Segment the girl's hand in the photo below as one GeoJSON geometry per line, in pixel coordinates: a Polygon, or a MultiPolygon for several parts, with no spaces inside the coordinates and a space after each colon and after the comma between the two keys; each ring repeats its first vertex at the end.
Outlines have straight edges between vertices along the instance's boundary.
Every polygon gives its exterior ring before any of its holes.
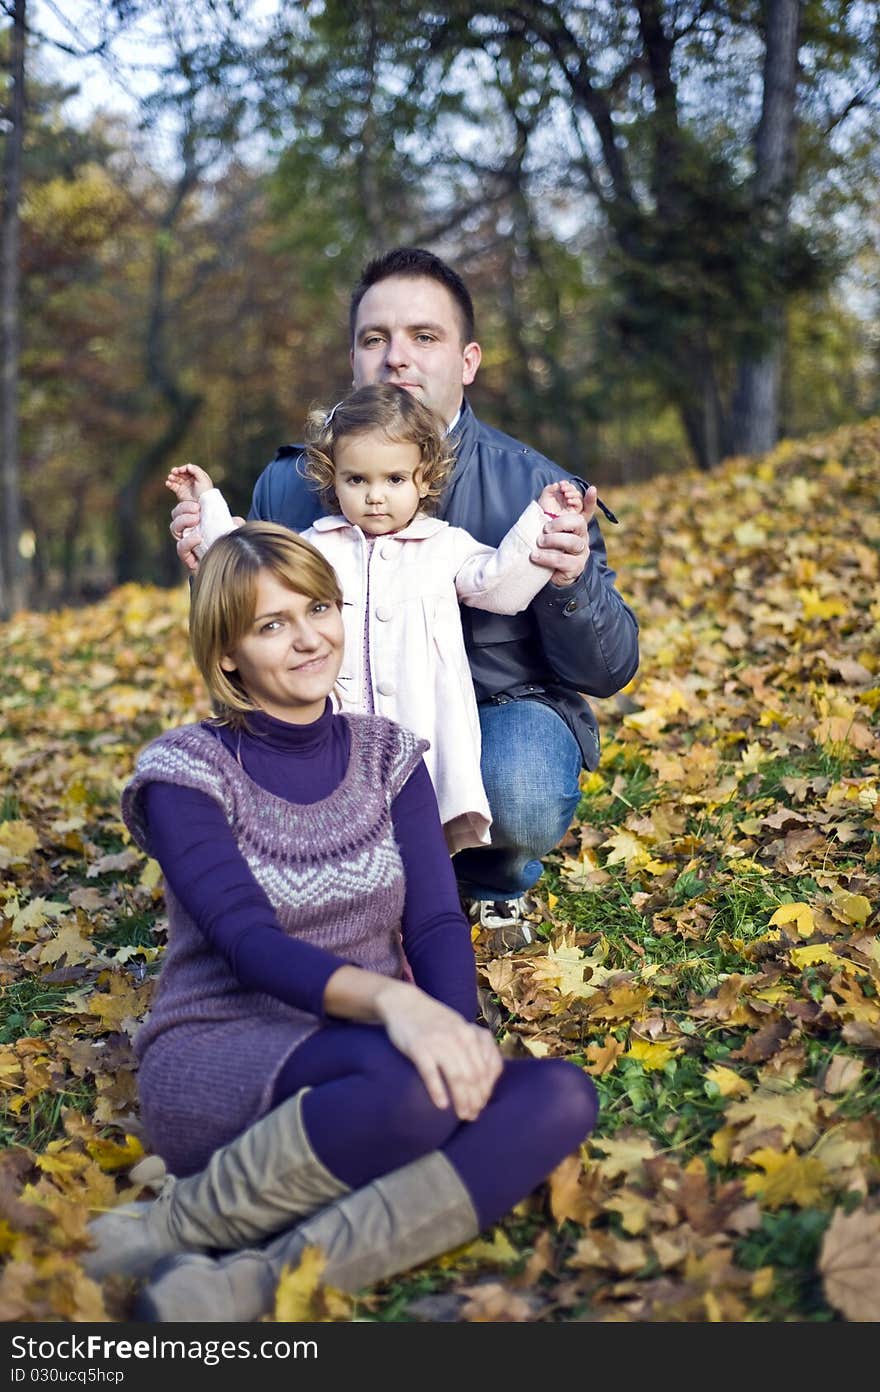
{"type": "MultiPolygon", "coordinates": [[[[588,526],[596,509],[597,490],[592,484],[583,498],[577,489],[578,504],[575,510],[568,507],[558,516],[548,516],[531,556],[532,561],[551,570],[550,583],[558,587],[565,587],[575,582],[582,574],[589,558],[588,526]]],[[[550,487],[574,487],[564,482],[550,487]]],[[[540,504],[546,492],[546,488],[539,499],[540,504]]]]}
{"type": "Polygon", "coordinates": [[[179,501],[197,501],[202,494],[212,488],[212,480],[206,471],[191,463],[171,468],[164,483],[177,497],[179,501]]]}
{"type": "Polygon", "coordinates": [[[567,480],[563,480],[547,485],[542,491],[538,499],[539,506],[552,517],[558,517],[561,513],[566,511],[579,513],[583,512],[583,500],[581,492],[573,483],[567,480]]]}
{"type": "Polygon", "coordinates": [[[474,1121],[490,1098],[502,1069],[502,1056],[491,1034],[484,1028],[467,1022],[453,1010],[408,982],[391,981],[375,997],[376,1011],[391,1041],[415,1066],[434,1104],[443,1110],[451,1104],[460,1121],[474,1121]]]}

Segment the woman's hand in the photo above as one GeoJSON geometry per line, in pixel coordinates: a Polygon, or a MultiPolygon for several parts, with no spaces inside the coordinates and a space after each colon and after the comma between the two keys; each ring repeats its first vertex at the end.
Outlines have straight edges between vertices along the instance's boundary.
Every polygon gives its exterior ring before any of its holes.
{"type": "Polygon", "coordinates": [[[440,1109],[451,1105],[461,1121],[474,1121],[488,1102],[502,1069],[502,1056],[491,1034],[484,1028],[467,1022],[456,1012],[409,983],[389,980],[386,988],[379,991],[375,998],[376,1011],[391,1041],[415,1066],[434,1104],[440,1109]]]}

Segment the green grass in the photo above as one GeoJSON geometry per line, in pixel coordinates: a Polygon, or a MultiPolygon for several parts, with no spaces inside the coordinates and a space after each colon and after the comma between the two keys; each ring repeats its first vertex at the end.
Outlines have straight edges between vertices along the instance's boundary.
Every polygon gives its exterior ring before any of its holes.
{"type": "Polygon", "coordinates": [[[46,984],[40,977],[28,977],[23,980],[6,985],[0,1000],[0,1044],[9,1044],[20,1038],[36,1037],[48,1031],[54,1024],[56,1016],[62,1013],[70,986],[46,984]]]}
{"type": "Polygon", "coordinates": [[[14,1115],[5,1104],[0,1105],[0,1148],[16,1145],[24,1145],[36,1151],[43,1151],[50,1142],[58,1139],[64,1134],[62,1113],[69,1109],[88,1115],[95,1108],[96,1090],[92,1082],[82,1078],[55,1092],[45,1092],[32,1099],[20,1114],[14,1115]]]}

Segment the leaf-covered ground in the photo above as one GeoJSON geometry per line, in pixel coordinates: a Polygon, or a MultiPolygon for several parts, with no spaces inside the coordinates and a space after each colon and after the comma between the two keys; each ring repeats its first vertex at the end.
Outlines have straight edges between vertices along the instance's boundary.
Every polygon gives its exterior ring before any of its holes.
{"type": "MultiPolygon", "coordinates": [[[[605,530],[622,588],[642,623],[642,670],[622,698],[597,703],[605,742],[600,770],[584,777],[578,820],[539,881],[533,944],[499,960],[477,939],[479,967],[500,1008],[505,1051],[571,1058],[594,1075],[603,1105],[595,1136],[501,1226],[471,1246],[354,1301],[322,1289],[318,1259],[282,1280],[276,1318],[507,1321],[880,1320],[880,586],[880,422],[803,444],[786,443],[761,462],[731,461],[716,475],[657,479],[612,499],[623,525],[605,530]]],[[[132,1290],[123,1280],[94,1285],[78,1266],[88,1210],[141,1192],[128,1173],[141,1157],[131,1038],[147,1007],[166,936],[158,869],[132,847],[119,817],[119,795],[140,745],[163,729],[207,710],[185,648],[186,587],[172,592],[127,587],[87,610],[21,615],[3,629],[0,833],[0,1320],[124,1320],[132,1290]]]]}

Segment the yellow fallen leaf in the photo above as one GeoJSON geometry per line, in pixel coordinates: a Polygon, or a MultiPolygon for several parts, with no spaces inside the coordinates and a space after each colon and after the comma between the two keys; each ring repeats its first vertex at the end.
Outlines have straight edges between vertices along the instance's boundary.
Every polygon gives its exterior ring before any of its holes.
{"type": "Polygon", "coordinates": [[[705,1076],[706,1081],[716,1085],[722,1097],[748,1096],[752,1089],[751,1083],[733,1070],[721,1065],[716,1065],[706,1071],[705,1076]]]}
{"type": "Polygon", "coordinates": [[[831,963],[840,968],[845,968],[852,965],[849,961],[840,957],[835,951],[832,945],[826,943],[790,949],[788,956],[793,966],[801,968],[819,963],[831,963]]]}
{"type": "Polygon", "coordinates": [[[625,1136],[592,1138],[590,1142],[592,1149],[602,1151],[607,1157],[597,1162],[597,1169],[605,1178],[613,1180],[621,1175],[629,1179],[641,1178],[643,1172],[643,1161],[656,1157],[656,1151],[653,1143],[645,1133],[635,1133],[625,1136]]]}
{"type": "Polygon", "coordinates": [[[86,1151],[98,1164],[102,1171],[109,1173],[129,1168],[143,1158],[145,1153],[139,1138],[126,1133],[124,1142],[120,1142],[99,1138],[86,1142],[86,1151]]]}
{"type": "Polygon", "coordinates": [[[141,887],[151,890],[157,887],[162,881],[162,872],[158,862],[152,859],[148,859],[142,871],[138,881],[141,887]]]}
{"type": "Polygon", "coordinates": [[[800,588],[796,592],[803,605],[803,618],[808,621],[815,619],[825,619],[845,615],[848,611],[848,607],[845,601],[840,598],[823,599],[817,589],[800,588]]]}
{"type": "Polygon", "coordinates": [[[831,912],[837,918],[849,923],[864,925],[871,911],[870,901],[863,895],[840,890],[833,894],[831,900],[831,912]]]}
{"type": "Polygon", "coordinates": [[[288,1266],[283,1269],[276,1288],[274,1316],[277,1322],[311,1322],[314,1318],[314,1299],[321,1285],[321,1280],[326,1264],[326,1255],[318,1246],[306,1246],[295,1269],[288,1266]]]}
{"type": "Polygon", "coordinates": [[[772,1266],[758,1268],[754,1273],[751,1284],[751,1294],[754,1299],[761,1299],[771,1294],[774,1288],[774,1270],[772,1266]]]}
{"type": "Polygon", "coordinates": [[[680,1047],[669,1043],[656,1043],[639,1039],[634,1039],[623,1057],[629,1057],[641,1062],[644,1068],[649,1071],[662,1069],[670,1060],[678,1056],[681,1051],[680,1047]]]}
{"type": "Polygon", "coordinates": [[[642,868],[649,874],[655,876],[659,876],[665,874],[674,868],[674,862],[669,862],[651,858],[645,862],[642,868]]]}
{"type": "Polygon", "coordinates": [[[803,937],[810,937],[815,930],[813,910],[805,903],[790,903],[779,906],[770,918],[770,926],[781,925],[794,921],[798,934],[803,937]]]}
{"type": "Polygon", "coordinates": [[[588,773],[582,773],[580,781],[580,788],[582,793],[590,795],[600,791],[606,786],[606,781],[603,775],[596,770],[588,773]]]}
{"type": "Polygon", "coordinates": [[[67,965],[72,965],[94,958],[95,951],[90,942],[81,936],[79,929],[76,925],[61,926],[53,938],[48,941],[42,949],[39,956],[40,962],[51,964],[57,962],[62,956],[66,958],[67,965]]]}
{"type": "Polygon", "coordinates": [[[513,1246],[503,1229],[499,1227],[495,1229],[491,1239],[478,1239],[460,1250],[460,1259],[477,1263],[499,1266],[509,1266],[519,1261],[522,1254],[513,1246]]]}
{"type": "Polygon", "coordinates": [[[604,967],[600,955],[587,956],[576,945],[563,943],[557,948],[550,946],[546,957],[532,958],[530,965],[536,981],[559,990],[561,994],[587,998],[595,994],[600,986],[617,973],[604,967]]]}
{"type": "Polygon", "coordinates": [[[782,1153],[766,1147],[749,1154],[748,1163],[760,1166],[765,1173],[747,1176],[744,1183],[745,1193],[750,1197],[757,1197],[764,1208],[776,1209],[791,1202],[803,1208],[813,1207],[821,1201],[828,1179],[827,1171],[821,1161],[811,1157],[800,1157],[793,1147],[782,1153]]]}
{"type": "Polygon", "coordinates": [[[628,867],[643,865],[652,858],[644,843],[635,835],[624,828],[607,838],[601,845],[611,847],[605,861],[608,866],[621,863],[628,867]]]}
{"type": "Polygon", "coordinates": [[[14,865],[27,863],[32,853],[39,844],[39,835],[27,821],[15,819],[0,823],[0,869],[5,869],[14,865]]]}

